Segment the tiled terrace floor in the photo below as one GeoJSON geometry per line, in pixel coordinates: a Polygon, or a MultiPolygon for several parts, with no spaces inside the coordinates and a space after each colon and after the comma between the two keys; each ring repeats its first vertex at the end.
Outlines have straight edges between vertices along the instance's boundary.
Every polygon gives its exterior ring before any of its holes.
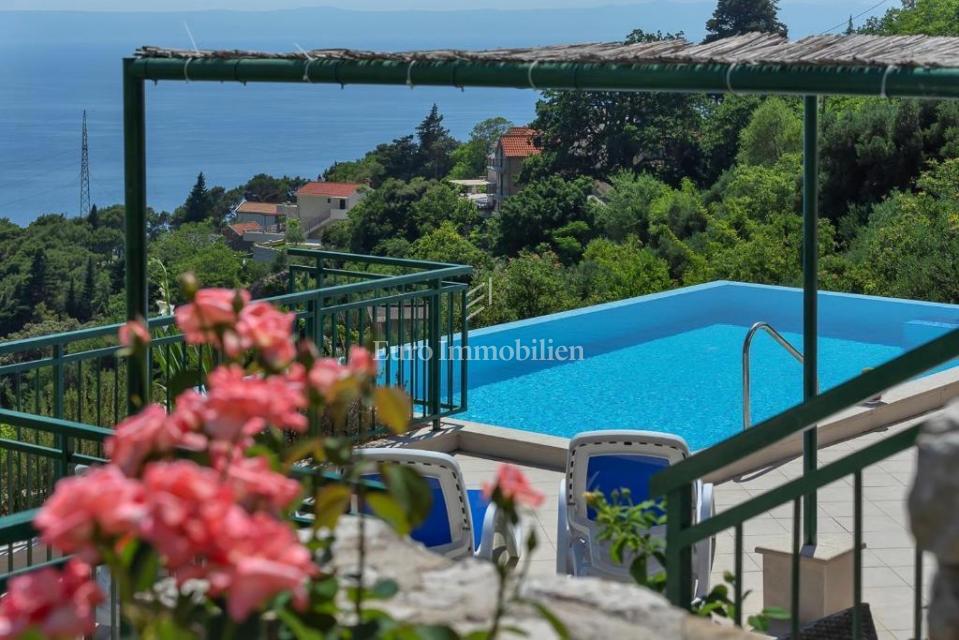
{"type": "MultiPolygon", "coordinates": [[[[904,640],[912,636],[914,548],[908,525],[905,503],[914,472],[915,451],[910,449],[864,470],[863,536],[866,546],[863,555],[863,600],[869,602],[880,639],[904,640]]],[[[754,590],[743,606],[747,614],[762,609],[761,559],[753,550],[758,546],[789,546],[791,542],[792,504],[773,510],[744,524],[744,589],[754,590]]],[[[554,575],[555,570],[558,494],[561,470],[523,467],[533,484],[547,495],[546,503],[536,513],[536,524],[540,545],[534,554],[530,571],[535,575],[554,575]]],[[[825,544],[852,545],[853,491],[851,476],[823,488],[819,493],[819,538],[825,544]]],[[[721,511],[798,476],[801,472],[801,460],[792,460],[761,475],[741,482],[731,481],[716,486],[717,511],[721,511]]],[[[914,423],[907,422],[885,431],[875,432],[819,450],[820,464],[828,463],[914,423]]],[[[492,476],[499,460],[456,454],[469,488],[476,488],[492,476]]],[[[734,538],[731,530],[718,535],[716,560],[713,568],[712,583],[721,582],[723,572],[734,568],[734,538]]],[[[928,591],[934,569],[930,557],[925,561],[924,592],[928,591]]]]}

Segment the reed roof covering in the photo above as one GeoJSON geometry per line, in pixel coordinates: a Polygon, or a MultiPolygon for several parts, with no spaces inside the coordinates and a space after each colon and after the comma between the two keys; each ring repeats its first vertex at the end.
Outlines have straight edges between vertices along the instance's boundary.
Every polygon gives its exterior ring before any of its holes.
{"type": "Polygon", "coordinates": [[[887,67],[910,68],[959,68],[959,37],[846,35],[828,35],[812,36],[793,41],[775,34],[750,33],[701,44],[690,43],[683,39],[676,39],[628,44],[622,42],[561,45],[527,48],[513,48],[471,51],[451,49],[395,52],[380,52],[345,49],[319,49],[282,53],[235,50],[204,51],[173,49],[145,46],[137,50],[136,57],[144,58],[205,59],[274,59],[344,61],[531,63],[536,62],[590,64],[706,64],[887,67]]]}

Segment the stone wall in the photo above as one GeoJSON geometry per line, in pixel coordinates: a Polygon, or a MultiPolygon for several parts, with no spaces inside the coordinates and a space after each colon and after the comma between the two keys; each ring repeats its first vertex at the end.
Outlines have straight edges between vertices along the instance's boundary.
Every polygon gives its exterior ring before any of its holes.
{"type": "MultiPolygon", "coordinates": [[[[488,628],[495,606],[497,579],[494,567],[487,562],[469,559],[455,562],[430,552],[418,544],[399,539],[380,521],[367,519],[367,579],[370,585],[382,577],[395,580],[401,589],[393,599],[376,603],[397,619],[416,623],[449,625],[461,633],[488,628]]],[[[684,640],[757,638],[754,634],[692,616],[672,606],[661,596],[638,586],[589,578],[558,577],[552,578],[532,578],[523,588],[522,595],[547,607],[566,625],[573,639],[684,640]]],[[[356,571],[357,520],[344,517],[338,529],[334,553],[336,568],[341,576],[356,571]]],[[[530,606],[514,606],[504,624],[525,630],[529,639],[544,640],[557,637],[549,624],[530,606]]]]}

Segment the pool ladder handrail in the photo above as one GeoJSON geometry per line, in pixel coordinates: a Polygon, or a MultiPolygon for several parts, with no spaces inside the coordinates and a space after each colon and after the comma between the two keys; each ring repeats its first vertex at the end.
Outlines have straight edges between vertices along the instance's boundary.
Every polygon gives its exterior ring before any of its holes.
{"type": "MultiPolygon", "coordinates": [[[[743,388],[743,430],[748,429],[751,425],[750,376],[750,360],[749,356],[752,340],[761,329],[767,333],[801,364],[805,363],[803,354],[797,349],[779,332],[767,322],[761,321],[753,324],[745,336],[742,351],[743,388]]],[[[818,379],[817,381],[817,392],[818,390],[818,379]]]]}

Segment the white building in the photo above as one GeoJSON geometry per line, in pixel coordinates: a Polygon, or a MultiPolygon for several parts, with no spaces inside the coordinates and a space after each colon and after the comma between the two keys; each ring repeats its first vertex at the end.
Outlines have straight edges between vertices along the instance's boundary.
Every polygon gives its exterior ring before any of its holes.
{"type": "Polygon", "coordinates": [[[299,188],[296,193],[298,214],[304,231],[315,229],[319,226],[323,226],[334,221],[346,219],[348,211],[354,207],[363,197],[367,186],[359,183],[318,182],[310,182],[299,188]]]}

